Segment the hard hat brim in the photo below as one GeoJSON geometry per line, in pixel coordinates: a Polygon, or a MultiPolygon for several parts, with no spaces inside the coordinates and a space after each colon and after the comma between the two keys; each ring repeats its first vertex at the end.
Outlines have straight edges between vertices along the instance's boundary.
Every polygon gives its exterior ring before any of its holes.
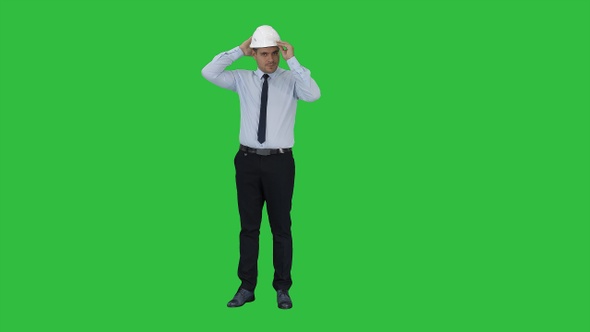
{"type": "Polygon", "coordinates": [[[279,45],[275,42],[273,43],[268,43],[258,44],[252,43],[250,44],[250,48],[256,48],[273,47],[277,46],[279,45]]]}

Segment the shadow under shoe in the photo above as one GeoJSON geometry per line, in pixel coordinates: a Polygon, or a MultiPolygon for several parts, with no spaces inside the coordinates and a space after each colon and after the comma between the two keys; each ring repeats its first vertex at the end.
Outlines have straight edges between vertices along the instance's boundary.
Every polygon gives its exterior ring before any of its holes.
{"type": "Polygon", "coordinates": [[[251,291],[245,290],[247,289],[240,288],[237,292],[233,299],[228,302],[227,305],[229,307],[239,307],[243,305],[248,302],[251,302],[255,300],[254,293],[251,291]]]}

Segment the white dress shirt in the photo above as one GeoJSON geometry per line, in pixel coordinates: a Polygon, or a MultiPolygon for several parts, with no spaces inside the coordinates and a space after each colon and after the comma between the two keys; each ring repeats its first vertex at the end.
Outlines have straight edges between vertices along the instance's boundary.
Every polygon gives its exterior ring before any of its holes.
{"type": "Polygon", "coordinates": [[[266,140],[263,144],[258,142],[257,137],[263,79],[264,72],[259,69],[254,71],[248,70],[225,70],[225,68],[244,55],[239,46],[214,57],[212,61],[202,69],[202,75],[209,81],[221,87],[237,92],[239,96],[241,116],[239,141],[243,145],[255,148],[291,148],[294,144],[294,128],[297,100],[301,99],[310,102],[317,100],[320,96],[320,91],[315,81],[311,78],[310,71],[299,64],[295,56],[287,61],[290,71],[278,67],[274,73],[269,74],[268,82],[267,125],[266,140]]]}

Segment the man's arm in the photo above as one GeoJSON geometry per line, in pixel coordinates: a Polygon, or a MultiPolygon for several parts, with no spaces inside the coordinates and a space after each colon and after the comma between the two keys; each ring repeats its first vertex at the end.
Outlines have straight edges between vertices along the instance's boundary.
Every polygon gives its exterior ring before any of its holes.
{"type": "Polygon", "coordinates": [[[249,48],[251,37],[239,46],[218,55],[202,69],[202,74],[204,78],[216,85],[236,92],[236,79],[235,74],[231,71],[225,71],[226,68],[243,55],[250,56],[253,51],[249,48]]]}
{"type": "Polygon", "coordinates": [[[310,71],[306,68],[300,65],[294,55],[294,48],[288,43],[280,40],[277,44],[283,56],[290,68],[296,81],[295,88],[295,93],[297,98],[305,101],[312,102],[320,98],[321,95],[320,90],[316,82],[311,77],[310,71]]]}

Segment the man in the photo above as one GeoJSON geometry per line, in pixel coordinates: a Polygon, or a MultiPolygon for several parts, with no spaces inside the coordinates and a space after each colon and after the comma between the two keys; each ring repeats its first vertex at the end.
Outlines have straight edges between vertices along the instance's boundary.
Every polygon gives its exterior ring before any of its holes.
{"type": "Polygon", "coordinates": [[[241,113],[240,130],[240,148],[234,159],[239,212],[241,225],[240,238],[240,258],[237,272],[242,284],[227,307],[238,307],[255,299],[254,293],[257,279],[257,264],[259,248],[259,235],[263,206],[266,201],[268,215],[273,238],[273,257],[274,273],[273,286],[277,293],[278,308],[287,309],[292,308],[292,301],[288,292],[291,286],[292,244],[290,211],[294,184],[295,166],[292,151],[297,100],[312,102],[320,98],[320,91],[315,81],[311,78],[309,70],[301,66],[295,57],[293,47],[288,43],[280,40],[279,36],[273,28],[265,25],[257,28],[253,35],[239,46],[218,55],[202,69],[202,74],[207,80],[223,88],[238,92],[241,113]],[[252,56],[257,64],[257,70],[224,70],[241,56],[252,56]],[[290,70],[279,68],[279,52],[286,61],[290,70]]]}

